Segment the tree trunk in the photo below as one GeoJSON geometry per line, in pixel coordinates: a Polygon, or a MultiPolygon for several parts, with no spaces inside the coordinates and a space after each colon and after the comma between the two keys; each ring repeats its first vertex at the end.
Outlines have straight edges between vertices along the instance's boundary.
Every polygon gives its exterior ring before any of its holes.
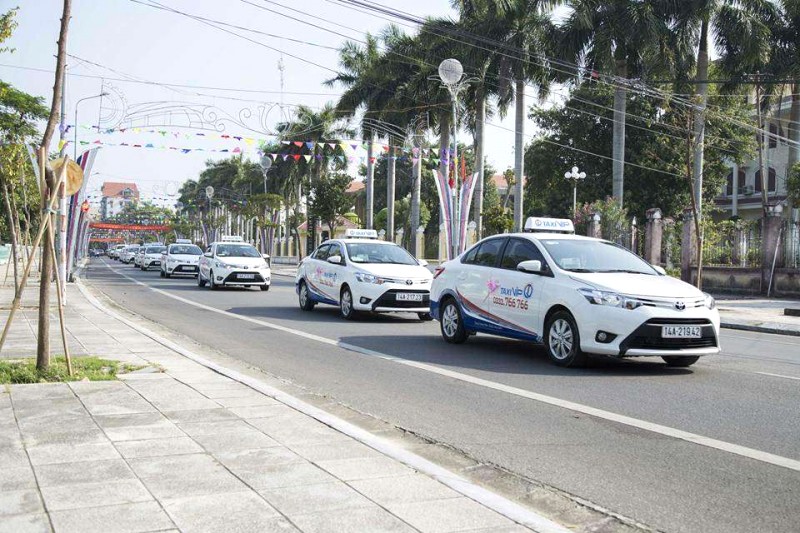
{"type": "Polygon", "coordinates": [[[474,196],[474,212],[473,219],[476,223],[476,240],[481,240],[483,233],[483,225],[482,216],[484,197],[484,127],[486,108],[486,99],[482,86],[478,91],[476,105],[475,149],[475,170],[477,182],[475,183],[474,196]]]}
{"type": "Polygon", "coordinates": [[[514,207],[514,231],[521,232],[523,228],[523,199],[524,177],[524,135],[525,113],[525,80],[515,80],[516,87],[515,90],[515,105],[516,109],[515,118],[515,166],[514,170],[515,178],[514,207]]]}
{"type": "MultiPolygon", "coordinates": [[[[59,110],[63,93],[63,79],[66,66],[66,55],[68,30],[71,13],[71,0],[64,0],[60,29],[54,87],[50,115],[47,123],[38,154],[40,167],[45,166],[44,176],[45,184],[42,189],[42,207],[49,206],[49,196],[58,193],[54,190],[55,182],[55,177],[52,169],[47,169],[46,161],[48,152],[56,124],[59,120],[60,114],[59,110]]],[[[50,284],[53,272],[54,258],[48,246],[43,246],[42,253],[41,268],[42,272],[41,276],[39,298],[37,344],[37,369],[44,370],[49,367],[50,359],[49,317],[50,297],[50,284]]],[[[53,226],[48,224],[43,242],[50,242],[53,226]]]]}
{"type": "Polygon", "coordinates": [[[708,78],[709,59],[708,54],[708,20],[702,20],[697,65],[696,81],[698,81],[697,88],[697,107],[694,112],[694,136],[693,155],[692,178],[694,183],[695,203],[698,214],[698,219],[702,221],[703,183],[705,114],[708,86],[705,82],[708,78]]]}
{"type": "Polygon", "coordinates": [[[374,229],[374,171],[375,167],[374,162],[374,138],[372,134],[370,134],[367,151],[367,165],[366,188],[366,229],[374,229]]]}
{"type": "MultiPolygon", "coordinates": [[[[615,88],[614,97],[614,106],[613,117],[614,121],[613,130],[612,153],[612,193],[613,197],[621,206],[623,205],[624,185],[625,132],[626,118],[626,111],[627,89],[624,85],[619,85],[615,88]]],[[[627,65],[624,59],[616,59],[616,75],[620,78],[627,78],[627,65]]]]}
{"type": "Polygon", "coordinates": [[[394,242],[395,228],[395,193],[396,167],[395,146],[391,136],[389,138],[389,152],[387,160],[387,226],[386,230],[387,240],[394,242]]]}
{"type": "Polygon", "coordinates": [[[11,196],[10,188],[3,180],[2,185],[2,190],[4,198],[4,205],[8,221],[12,244],[11,257],[8,259],[13,262],[13,266],[15,294],[15,299],[19,294],[19,283],[18,260],[18,251],[19,241],[17,231],[17,225],[15,224],[14,215],[10,200],[11,196]]]}

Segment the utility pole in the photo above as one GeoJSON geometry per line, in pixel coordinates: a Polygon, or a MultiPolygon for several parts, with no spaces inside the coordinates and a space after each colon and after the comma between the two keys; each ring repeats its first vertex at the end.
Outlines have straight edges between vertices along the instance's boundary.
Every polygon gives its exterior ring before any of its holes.
{"type": "MultiPolygon", "coordinates": [[[[62,183],[58,190],[59,204],[59,211],[57,217],[58,237],[57,242],[58,246],[56,250],[57,254],[57,258],[58,278],[63,281],[58,288],[62,293],[58,304],[62,305],[66,303],[66,280],[67,260],[66,256],[67,250],[66,244],[67,228],[67,210],[66,183],[62,183]]],[[[67,65],[65,65],[62,78],[62,86],[63,90],[60,109],[61,114],[59,143],[60,147],[60,157],[65,157],[67,153],[66,110],[66,100],[67,86],[66,77],[67,65]]]]}

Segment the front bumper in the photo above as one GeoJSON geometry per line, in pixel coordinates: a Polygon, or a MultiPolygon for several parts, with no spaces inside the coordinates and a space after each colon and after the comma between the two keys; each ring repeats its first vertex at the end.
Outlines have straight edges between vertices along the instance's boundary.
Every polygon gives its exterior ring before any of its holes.
{"type": "Polygon", "coordinates": [[[199,269],[197,264],[177,264],[168,262],[165,266],[166,272],[172,275],[175,274],[189,274],[193,275],[197,274],[199,269]]]}
{"type": "Polygon", "coordinates": [[[160,267],[161,263],[160,259],[157,260],[155,259],[151,260],[145,260],[143,266],[146,268],[156,267],[160,267]]]}
{"type": "Polygon", "coordinates": [[[355,289],[361,288],[357,286],[353,289],[354,308],[361,311],[382,312],[430,312],[430,291],[426,289],[409,289],[404,286],[391,287],[381,286],[366,289],[357,293],[355,289]],[[406,294],[413,298],[420,298],[413,300],[401,300],[406,294]]]}
{"type": "Polygon", "coordinates": [[[720,328],[719,312],[702,307],[680,311],[661,308],[640,308],[633,310],[590,305],[590,309],[583,305],[580,313],[575,313],[580,330],[581,348],[584,352],[621,357],[662,356],[692,356],[713,355],[720,352],[719,334],[720,328]],[[662,326],[696,326],[701,328],[701,337],[684,339],[662,338],[662,326]],[[613,340],[602,342],[597,341],[597,332],[604,332],[609,336],[613,335],[613,340]]]}
{"type": "Polygon", "coordinates": [[[269,269],[247,270],[237,270],[219,272],[214,272],[215,279],[215,283],[219,285],[254,286],[270,285],[271,281],[271,273],[269,269]]]}

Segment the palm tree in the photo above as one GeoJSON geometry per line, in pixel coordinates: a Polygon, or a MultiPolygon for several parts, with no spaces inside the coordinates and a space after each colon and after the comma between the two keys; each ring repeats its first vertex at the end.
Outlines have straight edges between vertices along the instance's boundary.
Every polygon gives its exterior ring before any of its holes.
{"type": "Polygon", "coordinates": [[[682,0],[667,8],[674,8],[673,15],[675,19],[674,29],[678,37],[678,55],[688,47],[697,46],[697,53],[695,63],[696,104],[693,122],[693,155],[692,178],[694,185],[695,206],[698,212],[702,212],[704,146],[704,133],[705,127],[709,69],[709,41],[712,35],[716,35],[717,42],[724,47],[735,45],[736,69],[759,62],[766,54],[769,49],[767,19],[772,18],[773,8],[768,0],[750,0],[746,2],[732,2],[724,0],[682,0]]]}
{"type": "Polygon", "coordinates": [[[573,11],[561,27],[559,49],[564,56],[594,70],[612,70],[615,89],[614,98],[612,156],[612,185],[613,196],[622,206],[624,190],[626,103],[629,83],[628,78],[642,74],[646,67],[658,64],[657,58],[665,48],[670,36],[668,24],[663,12],[655,2],[643,2],[636,0],[611,0],[603,2],[596,0],[572,0],[569,4],[573,11]]]}

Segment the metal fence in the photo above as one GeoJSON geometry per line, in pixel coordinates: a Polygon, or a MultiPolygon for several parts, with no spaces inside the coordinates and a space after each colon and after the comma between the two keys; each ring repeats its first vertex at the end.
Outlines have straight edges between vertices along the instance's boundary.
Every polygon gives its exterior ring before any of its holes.
{"type": "Polygon", "coordinates": [[[740,223],[726,222],[714,225],[706,230],[704,246],[704,262],[706,266],[729,266],[749,268],[760,268],[762,261],[762,229],[761,220],[748,223],[740,223]]]}
{"type": "Polygon", "coordinates": [[[784,249],[785,267],[796,269],[800,268],[800,221],[787,220],[784,227],[783,236],[784,249]]]}

